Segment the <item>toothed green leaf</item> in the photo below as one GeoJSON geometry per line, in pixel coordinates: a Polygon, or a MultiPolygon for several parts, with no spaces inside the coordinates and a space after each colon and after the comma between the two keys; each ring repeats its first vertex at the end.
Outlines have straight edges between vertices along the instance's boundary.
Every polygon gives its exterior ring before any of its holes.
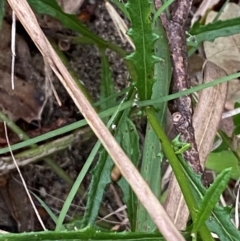
{"type": "Polygon", "coordinates": [[[132,26],[130,30],[129,28],[128,34],[132,39],[135,45],[136,51],[127,56],[128,60],[132,61],[135,67],[137,74],[136,86],[138,90],[140,99],[145,100],[150,99],[152,94],[152,88],[154,81],[154,64],[162,59],[160,59],[152,54],[155,41],[158,39],[158,35],[155,34],[152,29],[152,23],[150,7],[150,2],[147,0],[129,0],[126,6],[131,18],[132,26]]]}

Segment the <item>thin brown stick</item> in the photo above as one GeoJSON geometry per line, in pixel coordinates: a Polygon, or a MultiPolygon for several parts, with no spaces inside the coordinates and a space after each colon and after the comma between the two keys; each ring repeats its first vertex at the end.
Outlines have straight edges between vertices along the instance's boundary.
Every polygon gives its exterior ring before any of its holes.
{"type": "Polygon", "coordinates": [[[165,238],[170,241],[184,241],[183,237],[173,224],[158,200],[153,194],[135,167],[126,155],[99,117],[93,108],[79,88],[55,52],[39,26],[35,16],[33,13],[26,0],[8,0],[11,7],[15,12],[17,16],[32,39],[63,85],[88,123],[111,157],[120,170],[122,174],[129,183],[141,202],[148,212],[165,238]]]}
{"type": "MultiPolygon", "coordinates": [[[[167,19],[165,14],[160,14],[161,21],[167,33],[172,58],[173,72],[172,87],[172,92],[177,92],[189,88],[188,77],[188,64],[186,43],[184,26],[190,9],[192,1],[181,1],[177,0],[174,4],[170,6],[171,10],[171,19],[167,19]]],[[[189,96],[184,96],[174,102],[171,110],[173,115],[173,122],[177,130],[181,135],[182,141],[191,143],[191,149],[184,153],[184,157],[192,167],[196,173],[201,173],[202,171],[200,164],[199,156],[195,140],[194,130],[192,126],[192,115],[191,100],[189,96]]],[[[185,229],[189,215],[189,211],[184,199],[176,178],[172,174],[170,181],[167,198],[164,206],[171,219],[173,220],[175,224],[180,230],[185,229]]],[[[156,9],[162,6],[161,0],[154,0],[156,9]]]]}
{"type": "MultiPolygon", "coordinates": [[[[172,6],[171,19],[165,23],[172,59],[173,71],[173,75],[171,87],[172,93],[180,92],[189,88],[190,87],[188,75],[188,61],[186,41],[185,32],[185,24],[192,4],[192,0],[177,0],[172,6]]],[[[184,153],[184,156],[191,166],[196,173],[203,173],[200,163],[199,156],[195,139],[194,130],[192,123],[192,104],[190,96],[182,96],[172,102],[171,110],[172,114],[173,123],[177,131],[177,132],[181,134],[181,140],[191,144],[191,148],[184,153]]]]}

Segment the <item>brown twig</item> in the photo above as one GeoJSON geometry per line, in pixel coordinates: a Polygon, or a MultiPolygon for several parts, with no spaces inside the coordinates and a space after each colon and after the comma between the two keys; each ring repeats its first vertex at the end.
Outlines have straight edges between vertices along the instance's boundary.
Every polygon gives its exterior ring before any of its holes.
{"type": "MultiPolygon", "coordinates": [[[[184,27],[192,4],[192,0],[177,0],[172,4],[171,9],[171,19],[167,20],[165,16],[162,16],[162,21],[167,33],[171,53],[173,69],[173,75],[172,79],[171,88],[172,93],[180,92],[189,88],[188,67],[188,62],[186,40],[184,27]]],[[[192,104],[190,96],[182,96],[172,102],[171,108],[173,123],[177,131],[177,132],[181,134],[181,140],[191,144],[191,148],[184,153],[184,156],[191,166],[196,173],[202,173],[202,169],[200,164],[199,155],[195,139],[194,130],[192,123],[192,104]]],[[[159,0],[155,0],[157,1],[159,6],[159,0]]]]}
{"type": "MultiPolygon", "coordinates": [[[[185,0],[183,1],[178,0],[171,6],[171,17],[169,20],[165,14],[160,15],[162,24],[166,31],[168,37],[169,45],[172,57],[173,75],[171,89],[172,92],[177,92],[189,88],[188,77],[187,73],[188,69],[188,64],[186,43],[184,26],[191,6],[192,1],[185,0]]],[[[179,99],[172,102],[172,107],[173,121],[177,131],[181,134],[181,139],[186,142],[191,143],[192,148],[183,154],[185,158],[196,173],[201,173],[202,170],[200,165],[199,156],[196,145],[193,126],[192,128],[192,116],[191,99],[187,95],[179,99]]],[[[164,206],[169,216],[180,230],[185,229],[189,215],[189,211],[184,199],[176,178],[172,175],[169,185],[167,198],[164,206]]],[[[157,10],[162,5],[161,0],[155,0],[155,6],[157,10]]]]}

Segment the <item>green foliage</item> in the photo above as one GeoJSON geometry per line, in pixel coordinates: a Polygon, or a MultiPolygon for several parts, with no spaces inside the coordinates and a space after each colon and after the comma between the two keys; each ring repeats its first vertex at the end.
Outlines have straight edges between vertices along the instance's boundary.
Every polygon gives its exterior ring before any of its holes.
{"type": "MultiPolygon", "coordinates": [[[[162,153],[162,148],[156,135],[149,121],[147,124],[145,137],[144,144],[142,161],[141,170],[141,174],[144,179],[148,184],[152,191],[156,197],[160,198],[161,192],[160,186],[161,184],[161,166],[164,156],[162,153]]],[[[162,25],[159,19],[157,19],[152,26],[153,30],[159,37],[154,45],[154,51],[156,56],[163,60],[158,62],[154,66],[154,76],[156,80],[153,85],[152,92],[151,100],[157,100],[161,96],[168,95],[170,82],[171,78],[171,63],[167,37],[162,25]]],[[[148,214],[145,208],[139,202],[137,210],[137,217],[136,230],[139,231],[151,232],[156,229],[156,226],[148,214]]],[[[167,107],[166,102],[161,102],[163,103],[155,104],[156,116],[160,124],[164,126],[166,125],[166,109],[167,107]]],[[[154,10],[154,6],[152,6],[153,12],[154,10]]]]}
{"type": "MultiPolygon", "coordinates": [[[[111,74],[112,74],[107,57],[105,53],[105,51],[101,51],[102,58],[101,61],[101,76],[100,95],[100,101],[105,99],[113,95],[114,93],[114,87],[113,80],[111,74]]],[[[103,110],[107,109],[116,105],[117,104],[115,99],[110,100],[112,101],[103,102],[100,104],[100,108],[103,110]]]]}
{"type": "MultiPolygon", "coordinates": [[[[87,207],[81,227],[85,227],[89,225],[93,226],[98,213],[104,192],[106,186],[111,182],[110,173],[113,166],[113,163],[111,159],[107,154],[106,150],[102,149],[98,162],[94,169],[92,173],[92,180],[90,185],[90,189],[88,197],[87,207]]],[[[124,112],[120,112],[116,114],[114,118],[114,123],[112,120],[111,131],[113,132],[116,139],[121,145],[123,149],[132,159],[137,164],[139,157],[139,141],[138,137],[137,132],[134,125],[127,116],[130,114],[130,110],[125,110],[124,112]]],[[[130,214],[134,215],[135,202],[136,197],[133,195],[132,190],[129,190],[128,193],[131,199],[126,201],[130,205],[129,207],[130,214]],[[132,203],[130,206],[131,201],[132,203]]],[[[131,92],[130,90],[126,98],[132,98],[133,96],[132,90],[131,92]]],[[[126,193],[127,189],[122,191],[126,193]]]]}
{"type": "Polygon", "coordinates": [[[88,226],[93,226],[96,218],[98,214],[100,205],[102,201],[102,199],[106,185],[110,183],[111,181],[110,174],[113,164],[112,160],[104,149],[102,149],[100,153],[100,156],[96,165],[92,173],[92,180],[89,189],[90,190],[88,194],[88,200],[84,217],[82,225],[82,228],[88,226]]]}
{"type": "Polygon", "coordinates": [[[220,240],[223,241],[238,241],[240,237],[240,233],[239,232],[233,224],[230,216],[231,208],[229,207],[224,207],[218,206],[214,209],[214,213],[207,221],[207,225],[210,230],[218,235],[220,240]],[[215,221],[216,219],[216,223],[215,221]]]}
{"type": "Polygon", "coordinates": [[[166,9],[176,0],[170,0],[163,3],[165,4],[161,5],[163,6],[159,8],[155,13],[153,18],[153,22],[155,22],[166,9]]]}
{"type": "MultiPolygon", "coordinates": [[[[230,211],[229,207],[225,207],[225,208],[222,207],[217,204],[214,208],[209,218],[206,223],[210,231],[216,233],[219,237],[220,240],[231,241],[235,240],[236,241],[240,239],[240,233],[235,227],[231,221],[230,211]]],[[[205,196],[207,191],[205,187],[203,185],[201,181],[201,176],[197,175],[193,171],[186,163],[182,158],[179,158],[180,161],[183,168],[184,172],[188,178],[190,186],[191,186],[192,194],[197,202],[199,207],[201,206],[202,200],[206,200],[204,202],[208,201],[204,197],[205,196]]],[[[228,169],[222,174],[226,175],[226,180],[224,181],[225,183],[228,178],[229,180],[229,169],[228,169]]],[[[216,189],[218,193],[218,194],[222,192],[222,188],[218,189],[220,190],[216,189]]],[[[212,194],[212,193],[211,189],[207,195],[212,194]]],[[[220,178],[217,182],[221,182],[220,178]]],[[[202,210],[204,210],[204,207],[202,207],[202,210]]],[[[213,202],[217,200],[212,200],[213,202]]],[[[195,218],[194,223],[196,220],[195,218]]],[[[206,212],[208,212],[207,209],[206,212]]],[[[224,182],[223,185],[224,187],[224,182]]]]}
{"type": "MultiPolygon", "coordinates": [[[[140,157],[139,138],[135,125],[133,124],[131,120],[126,117],[120,122],[123,123],[120,127],[118,131],[118,140],[125,152],[131,159],[136,168],[139,164],[140,157]]],[[[124,195],[123,200],[124,202],[127,206],[127,212],[131,227],[131,231],[136,231],[137,206],[138,199],[137,198],[135,194],[130,187],[125,178],[122,178],[118,183],[122,190],[124,195]]]]}
{"type": "Polygon", "coordinates": [[[239,23],[240,19],[240,18],[234,18],[236,19],[223,20],[225,21],[220,20],[206,25],[202,25],[198,22],[194,24],[194,25],[189,32],[191,40],[191,41],[188,42],[190,47],[193,43],[194,48],[197,44],[198,47],[203,41],[214,41],[216,38],[221,37],[229,36],[231,35],[240,33],[239,23]]]}
{"type": "Polygon", "coordinates": [[[0,0],[0,28],[1,28],[3,17],[4,19],[5,13],[5,1],[7,0],[0,0]]]}
{"type": "MultiPolygon", "coordinates": [[[[238,114],[233,116],[234,128],[232,135],[232,137],[227,136],[227,134],[222,131],[219,131],[222,141],[221,145],[209,155],[206,163],[206,167],[209,169],[213,170],[218,173],[223,171],[223,170],[227,168],[232,167],[231,174],[231,178],[238,180],[240,176],[240,172],[239,161],[240,161],[239,152],[238,142],[234,145],[238,147],[237,148],[236,151],[233,147],[233,143],[237,141],[235,140],[235,136],[239,134],[240,132],[239,133],[240,114],[238,114]]],[[[239,103],[235,103],[235,108],[238,108],[240,105],[239,103]]]]}
{"type": "Polygon", "coordinates": [[[153,33],[152,27],[151,16],[150,4],[148,0],[137,1],[135,0],[129,0],[126,6],[128,11],[130,15],[132,25],[127,34],[132,38],[136,49],[132,54],[127,56],[128,60],[132,61],[137,73],[136,87],[137,87],[140,100],[147,100],[151,98],[152,92],[152,88],[154,81],[153,74],[154,76],[154,64],[161,60],[154,55],[153,54],[153,50],[154,44],[158,37],[157,35],[153,33]]]}
{"type": "MultiPolygon", "coordinates": [[[[234,126],[235,126],[233,134],[234,133],[236,135],[240,134],[240,114],[236,114],[238,115],[234,115],[233,118],[234,126]]],[[[239,108],[240,108],[240,103],[235,103],[234,108],[234,109],[239,108]]]]}
{"type": "Polygon", "coordinates": [[[212,152],[208,157],[206,164],[206,168],[214,171],[218,173],[219,173],[228,168],[232,167],[231,174],[231,178],[237,180],[239,179],[240,175],[240,169],[238,160],[231,150],[223,150],[222,151],[216,152],[212,152]]]}
{"type": "Polygon", "coordinates": [[[196,233],[205,221],[209,218],[212,211],[218,202],[222,193],[226,188],[230,179],[231,168],[227,169],[226,169],[215,179],[213,185],[212,183],[208,189],[207,189],[202,201],[201,202],[199,209],[197,212],[196,220],[194,222],[193,228],[192,232],[196,233]]]}
{"type": "Polygon", "coordinates": [[[0,234],[0,241],[24,241],[29,240],[33,241],[54,240],[60,240],[67,241],[67,240],[71,241],[76,240],[80,241],[93,240],[120,241],[120,240],[131,241],[146,241],[144,240],[153,241],[164,241],[165,239],[158,233],[150,233],[134,232],[136,233],[130,232],[103,232],[88,227],[80,230],[56,232],[54,231],[36,232],[32,232],[16,234],[4,234],[0,234]]]}
{"type": "Polygon", "coordinates": [[[111,2],[112,2],[121,10],[125,17],[126,16],[130,21],[130,17],[125,5],[121,1],[117,0],[111,0],[111,2]]]}
{"type": "MultiPolygon", "coordinates": [[[[224,150],[211,154],[207,162],[207,167],[221,173],[208,190],[202,185],[201,177],[195,174],[186,164],[181,155],[189,146],[185,143],[174,142],[173,147],[164,133],[157,133],[155,126],[166,126],[166,101],[184,95],[180,93],[167,97],[171,74],[171,62],[166,35],[159,20],[158,15],[173,1],[168,1],[156,13],[152,6],[150,0],[128,0],[126,6],[116,0],[112,0],[131,21],[132,25],[127,33],[133,40],[136,50],[125,58],[135,67],[136,76],[129,65],[127,66],[137,90],[140,101],[145,101],[145,103],[138,102],[140,107],[154,105],[155,109],[151,108],[147,109],[148,121],[143,148],[142,166],[141,173],[156,196],[160,199],[161,169],[161,163],[165,155],[173,158],[168,158],[176,174],[179,174],[179,181],[185,197],[190,209],[193,221],[193,233],[203,230],[202,227],[207,225],[209,230],[217,234],[221,240],[231,241],[240,240],[240,234],[230,220],[230,208],[224,208],[218,205],[219,196],[225,188],[230,177],[238,179],[240,174],[237,157],[229,151],[224,150]],[[225,168],[233,166],[232,170],[225,168]],[[152,13],[155,13],[153,22],[152,13]]],[[[139,166],[140,153],[139,142],[139,136],[130,116],[134,94],[130,88],[128,97],[118,105],[116,101],[110,67],[104,51],[108,48],[116,52],[122,57],[126,56],[126,52],[114,44],[106,41],[93,33],[74,16],[63,12],[55,0],[27,0],[36,12],[49,15],[61,21],[65,27],[73,30],[82,35],[80,42],[94,44],[99,48],[102,55],[101,73],[102,77],[101,92],[101,100],[100,109],[107,110],[99,114],[102,118],[113,116],[108,123],[108,128],[112,125],[117,126],[114,136],[135,165],[139,166]],[[102,102],[110,97],[112,101],[102,102]]],[[[126,180],[122,178],[118,183],[124,193],[124,200],[126,204],[132,232],[115,233],[111,232],[100,232],[90,228],[70,232],[59,232],[63,227],[63,222],[70,205],[82,181],[99,150],[101,145],[97,142],[72,188],[57,220],[53,217],[57,223],[55,232],[28,233],[19,235],[11,234],[6,236],[0,235],[0,240],[66,240],[70,239],[91,240],[163,240],[160,234],[150,233],[157,228],[143,208],[138,202],[136,197],[126,180]],[[145,233],[139,233],[135,231],[145,231],[145,233]]],[[[95,222],[106,186],[111,182],[110,174],[113,164],[106,151],[102,147],[98,162],[92,173],[92,180],[88,196],[87,209],[80,227],[94,226],[95,222]]],[[[204,41],[212,41],[219,36],[227,36],[240,32],[238,19],[219,21],[204,26],[197,24],[189,31],[188,45],[196,47],[204,41]]],[[[45,140],[58,135],[68,132],[85,125],[86,121],[82,120],[63,128],[56,130],[13,147],[15,149],[45,140]]],[[[234,120],[236,126],[235,133],[239,134],[239,115],[234,120]]],[[[203,89],[203,87],[198,87],[188,90],[188,93],[203,89]]],[[[0,1],[0,18],[2,17],[1,10],[5,1],[0,1]]],[[[227,80],[231,77],[225,77],[217,81],[219,83],[227,80]]],[[[0,154],[5,153],[8,149],[1,149],[0,154]]],[[[213,82],[204,86],[212,86],[213,82]]]]}

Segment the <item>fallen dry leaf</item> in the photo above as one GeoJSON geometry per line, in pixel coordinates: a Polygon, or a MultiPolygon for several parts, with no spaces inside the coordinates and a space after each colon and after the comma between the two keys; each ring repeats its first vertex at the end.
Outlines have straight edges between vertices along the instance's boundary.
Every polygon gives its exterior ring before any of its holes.
{"type": "Polygon", "coordinates": [[[37,89],[34,85],[15,77],[15,90],[12,90],[10,81],[11,77],[9,73],[1,70],[0,71],[1,80],[0,85],[0,109],[8,115],[12,120],[16,120],[20,118],[30,123],[33,120],[40,120],[45,100],[45,95],[41,89],[37,89]]]}
{"type": "Polygon", "coordinates": [[[83,0],[57,0],[59,4],[62,8],[64,12],[71,14],[76,13],[79,9],[83,3],[85,1],[83,0]]]}
{"type": "Polygon", "coordinates": [[[191,22],[192,26],[197,20],[200,16],[203,17],[209,9],[210,9],[220,1],[221,0],[203,0],[197,11],[194,14],[191,22]]]}
{"type": "MultiPolygon", "coordinates": [[[[236,73],[240,70],[240,48],[239,50],[240,42],[240,34],[237,34],[226,37],[222,37],[218,38],[213,42],[204,42],[204,47],[206,58],[220,67],[225,70],[228,75],[236,73]]],[[[227,100],[232,102],[232,107],[234,102],[240,101],[240,87],[239,80],[236,79],[229,82],[227,100]]],[[[220,15],[220,19],[223,20],[235,18],[240,17],[240,7],[236,4],[232,3],[228,3],[222,14],[220,15]]],[[[206,21],[208,23],[212,22],[215,17],[218,14],[212,10],[207,16],[206,21]]]]}
{"type": "MultiPolygon", "coordinates": [[[[11,232],[16,232],[18,231],[17,226],[17,224],[13,217],[12,218],[11,209],[10,211],[7,202],[6,204],[6,199],[4,197],[1,192],[2,186],[0,189],[0,225],[1,229],[6,229],[11,232]]],[[[4,186],[3,188],[5,188],[4,186]]]]}
{"type": "MultiPolygon", "coordinates": [[[[11,26],[7,22],[3,21],[2,23],[2,27],[0,31],[0,74],[1,78],[0,85],[0,110],[4,111],[14,122],[20,118],[30,123],[33,120],[40,120],[42,111],[45,101],[45,96],[42,90],[38,88],[36,84],[32,84],[19,78],[15,76],[15,90],[12,90],[11,85],[11,78],[10,74],[11,68],[11,34],[11,26]]],[[[22,70],[22,75],[25,75],[28,79],[32,79],[32,74],[33,72],[28,63],[31,62],[31,56],[28,49],[26,42],[18,35],[16,36],[17,44],[16,48],[17,56],[21,62],[22,70]]]]}
{"type": "MultiPolygon", "coordinates": [[[[200,162],[204,170],[204,168],[207,157],[211,151],[214,140],[216,135],[223,111],[226,99],[227,93],[227,83],[223,83],[223,84],[215,86],[214,87],[205,89],[199,93],[199,98],[197,106],[194,112],[193,119],[193,124],[195,131],[195,137],[199,152],[200,162]]],[[[226,76],[226,72],[221,68],[213,63],[209,61],[207,61],[204,67],[204,83],[226,76]]]]}
{"type": "Polygon", "coordinates": [[[0,188],[0,192],[4,200],[6,205],[10,211],[12,216],[16,222],[18,228],[17,232],[22,232],[33,231],[34,229],[33,209],[28,198],[25,190],[18,174],[13,175],[9,176],[8,182],[5,186],[0,188]]]}

